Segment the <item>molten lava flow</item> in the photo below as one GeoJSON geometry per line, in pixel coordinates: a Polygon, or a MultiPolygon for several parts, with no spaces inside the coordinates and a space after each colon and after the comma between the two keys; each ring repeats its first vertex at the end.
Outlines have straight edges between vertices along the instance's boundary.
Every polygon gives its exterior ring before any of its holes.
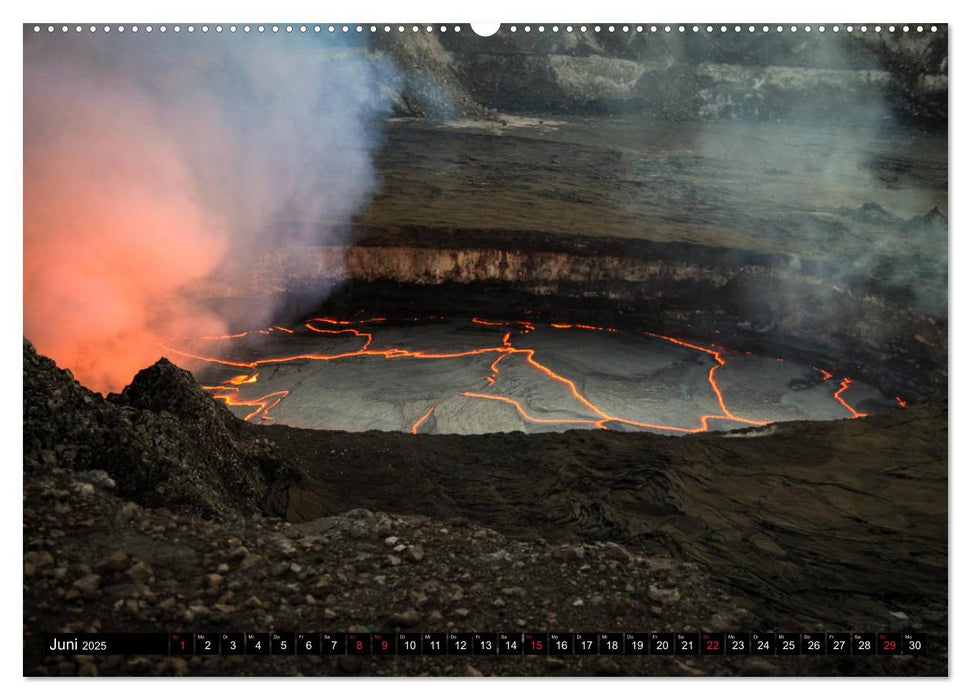
{"type": "Polygon", "coordinates": [[[814,366],[811,368],[819,372],[823,375],[823,381],[827,381],[833,377],[831,373],[814,366]]]}
{"type": "Polygon", "coordinates": [[[239,333],[233,334],[214,336],[204,336],[203,339],[206,340],[214,340],[235,339],[244,337],[248,335],[250,331],[245,331],[239,333]]]}
{"type": "Polygon", "coordinates": [[[357,337],[361,337],[366,338],[366,341],[361,350],[366,350],[370,345],[373,339],[372,335],[367,333],[363,333],[354,329],[332,330],[319,328],[313,325],[312,322],[331,322],[327,319],[312,319],[305,323],[305,327],[310,330],[317,333],[335,335],[349,333],[357,337]]]}
{"type": "Polygon", "coordinates": [[[235,376],[229,379],[227,379],[225,383],[231,384],[237,386],[244,384],[256,383],[260,373],[255,373],[251,375],[244,374],[235,376]]]}
{"type": "Polygon", "coordinates": [[[518,401],[504,396],[484,394],[470,391],[464,391],[461,395],[470,397],[503,402],[514,406],[519,413],[529,422],[545,424],[581,424],[596,425],[597,421],[581,419],[545,419],[536,417],[529,414],[518,401]]]}
{"type": "Polygon", "coordinates": [[[275,331],[286,332],[284,333],[293,334],[293,330],[277,325],[275,325],[268,328],[245,331],[239,333],[213,336],[203,336],[202,340],[231,340],[246,337],[252,333],[256,333],[262,335],[268,335],[275,331]]]}
{"type": "Polygon", "coordinates": [[[353,321],[340,320],[333,318],[321,318],[312,319],[312,320],[333,325],[357,325],[382,322],[388,320],[382,317],[353,321]]]}
{"type": "Polygon", "coordinates": [[[908,405],[906,401],[899,396],[895,396],[895,399],[901,407],[905,407],[908,405]]]}
{"type": "Polygon", "coordinates": [[[559,324],[551,323],[549,327],[556,329],[574,329],[591,330],[595,331],[615,333],[618,329],[601,327],[583,324],[559,324]]]}
{"type": "Polygon", "coordinates": [[[859,412],[847,403],[842,397],[842,395],[848,387],[852,384],[852,380],[849,378],[844,378],[839,389],[833,395],[836,400],[841,404],[851,413],[853,418],[857,418],[864,417],[869,414],[859,412]]]}
{"type": "Polygon", "coordinates": [[[418,431],[421,426],[432,414],[434,410],[434,406],[432,406],[414,423],[411,429],[411,434],[417,435],[418,431]]]}
{"type": "MultiPolygon", "coordinates": [[[[581,406],[592,414],[589,418],[543,418],[530,414],[520,401],[510,397],[468,390],[459,393],[465,397],[501,402],[512,406],[525,421],[538,424],[586,425],[606,430],[611,423],[643,428],[684,433],[695,433],[709,430],[711,420],[724,420],[761,427],[769,422],[740,416],[729,409],[716,376],[718,370],[726,365],[724,348],[708,347],[676,338],[648,332],[643,334],[708,355],[714,361],[706,377],[721,413],[700,415],[697,425],[689,427],[643,422],[608,413],[581,392],[574,381],[558,373],[537,359],[535,349],[514,347],[510,327],[519,328],[518,334],[523,336],[535,330],[536,324],[529,321],[493,321],[475,317],[471,321],[478,325],[504,329],[499,345],[452,352],[434,352],[393,347],[387,348],[374,348],[374,335],[353,326],[383,322],[385,318],[373,318],[360,321],[349,321],[326,317],[316,317],[305,322],[304,327],[311,332],[329,335],[347,335],[364,340],[360,348],[331,354],[307,353],[244,361],[205,356],[171,348],[166,348],[185,357],[208,362],[254,370],[263,365],[303,361],[329,361],[357,357],[377,357],[385,359],[449,359],[495,354],[485,381],[489,387],[495,385],[500,375],[500,364],[512,357],[522,357],[527,366],[540,373],[549,380],[565,387],[581,406]],[[338,328],[321,328],[323,324],[338,328]]],[[[202,387],[230,406],[243,406],[255,408],[244,419],[272,420],[268,412],[290,393],[286,390],[274,392],[256,399],[242,399],[239,395],[239,386],[258,382],[259,371],[230,377],[220,385],[202,387]]],[[[853,381],[846,377],[833,397],[856,418],[867,414],[854,410],[841,396],[853,381]]],[[[614,333],[616,329],[583,324],[549,324],[554,329],[575,329],[614,333]]],[[[436,409],[433,404],[410,428],[415,435],[436,409]]],[[[292,330],[272,325],[264,334],[276,330],[292,334],[292,330]]],[[[220,336],[218,340],[242,338],[248,333],[220,336]]],[[[827,382],[833,376],[824,370],[814,367],[827,382]]]]}
{"type": "Polygon", "coordinates": [[[685,342],[675,338],[649,333],[645,334],[711,355],[716,363],[708,372],[708,381],[717,399],[719,405],[722,410],[722,415],[707,415],[701,416],[701,430],[707,430],[707,420],[712,419],[726,419],[757,426],[766,425],[770,421],[758,421],[740,417],[732,413],[727,407],[721,390],[715,378],[715,374],[718,369],[726,364],[720,352],[711,349],[685,342]]]}
{"type": "Polygon", "coordinates": [[[532,322],[526,321],[487,321],[474,316],[471,320],[471,322],[480,325],[496,327],[507,327],[513,325],[517,325],[523,328],[523,334],[525,334],[535,330],[535,326],[532,322]]]}
{"type": "Polygon", "coordinates": [[[287,390],[276,391],[259,398],[247,400],[240,399],[236,393],[214,393],[212,397],[223,401],[229,406],[234,406],[255,407],[255,410],[245,416],[244,420],[248,421],[258,416],[263,420],[272,420],[271,416],[267,412],[274,407],[284,398],[291,393],[287,390]]]}
{"type": "MultiPolygon", "coordinates": [[[[853,381],[849,378],[844,378],[840,386],[833,394],[834,399],[847,409],[851,414],[852,418],[858,418],[867,416],[869,414],[860,412],[855,409],[846,402],[841,396],[853,381]]],[[[823,382],[827,381],[833,378],[833,374],[814,366],[812,368],[819,372],[823,375],[823,382]]],[[[898,396],[896,399],[903,407],[907,404],[902,402],[898,396]]]]}

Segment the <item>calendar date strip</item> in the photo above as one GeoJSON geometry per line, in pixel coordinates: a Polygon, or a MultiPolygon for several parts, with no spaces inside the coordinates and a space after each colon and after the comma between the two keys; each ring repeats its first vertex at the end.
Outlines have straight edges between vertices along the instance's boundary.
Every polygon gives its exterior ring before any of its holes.
{"type": "Polygon", "coordinates": [[[46,656],[112,655],[228,656],[233,655],[258,656],[343,656],[348,655],[371,656],[562,656],[585,655],[718,656],[823,656],[922,655],[926,653],[926,634],[922,632],[697,633],[637,632],[514,632],[423,632],[319,633],[251,632],[229,633],[170,632],[166,633],[118,633],[44,634],[46,656]]]}

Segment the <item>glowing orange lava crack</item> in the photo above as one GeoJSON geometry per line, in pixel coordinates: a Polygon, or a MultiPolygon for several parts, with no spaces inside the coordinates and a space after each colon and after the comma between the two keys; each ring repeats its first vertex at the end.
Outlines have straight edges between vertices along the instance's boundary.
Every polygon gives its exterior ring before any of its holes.
{"type": "MultiPolygon", "coordinates": [[[[497,382],[502,361],[513,355],[523,355],[527,364],[550,379],[567,387],[573,397],[597,417],[588,419],[542,418],[530,414],[519,401],[505,396],[469,391],[460,392],[463,396],[506,403],[514,407],[525,420],[539,424],[583,424],[605,429],[609,423],[619,423],[638,427],[686,433],[707,432],[710,420],[728,420],[751,425],[763,426],[770,422],[745,418],[730,411],[715,375],[726,363],[721,350],[690,343],[673,337],[646,332],[646,335],[710,355],[714,361],[707,378],[722,413],[700,415],[698,427],[689,428],[637,421],[609,414],[580,392],[572,380],[555,372],[537,360],[535,349],[513,347],[510,331],[504,332],[499,346],[460,351],[439,353],[398,348],[372,349],[373,335],[347,326],[385,321],[384,317],[355,321],[347,321],[326,317],[311,318],[303,325],[312,332],[333,335],[348,334],[365,340],[360,349],[330,354],[310,353],[260,359],[249,362],[237,361],[199,355],[171,348],[166,349],[189,358],[236,367],[255,369],[261,365],[283,363],[301,360],[326,361],[357,357],[368,357],[430,359],[449,359],[495,353],[499,356],[491,363],[486,382],[491,386],[497,382]],[[338,329],[321,328],[316,323],[343,327],[338,329]]],[[[218,386],[203,387],[228,405],[255,407],[244,420],[259,416],[264,420],[271,420],[267,412],[289,394],[288,390],[277,391],[257,399],[245,400],[238,396],[238,385],[258,382],[259,372],[234,376],[218,386]]],[[[536,329],[531,321],[491,321],[473,316],[472,323],[492,327],[519,326],[522,336],[536,329]]],[[[867,415],[854,409],[841,397],[852,381],[846,377],[833,397],[856,418],[867,415]]],[[[550,324],[550,328],[587,330],[615,333],[616,329],[583,324],[550,324]]],[[[435,410],[434,404],[410,428],[414,435],[435,410]]],[[[218,340],[245,337],[247,333],[207,338],[218,340]]],[[[272,326],[262,334],[277,330],[291,334],[292,330],[279,326],[272,326]]],[[[833,376],[827,372],[814,367],[827,380],[833,376]]],[[[898,398],[902,406],[907,404],[898,398]]]]}
{"type": "MultiPolygon", "coordinates": [[[[840,387],[833,393],[833,398],[849,411],[853,419],[867,416],[867,413],[859,412],[847,403],[841,396],[852,383],[852,379],[848,378],[844,378],[841,383],[840,387]]],[[[833,374],[814,366],[812,368],[819,372],[823,375],[823,382],[827,381],[833,378],[833,374]]],[[[901,401],[899,397],[895,398],[902,406],[906,406],[906,403],[901,401]]]]}
{"type": "Polygon", "coordinates": [[[281,400],[290,394],[289,390],[283,390],[271,393],[256,399],[239,399],[237,387],[202,387],[208,390],[214,391],[213,399],[222,400],[227,406],[254,407],[254,410],[245,416],[244,420],[248,421],[257,416],[264,420],[273,420],[268,414],[269,410],[276,406],[281,400]]]}
{"type": "Polygon", "coordinates": [[[411,429],[411,434],[417,435],[419,429],[424,422],[430,417],[436,407],[432,406],[414,423],[411,429]]]}
{"type": "Polygon", "coordinates": [[[476,398],[503,402],[514,406],[519,413],[528,421],[535,423],[550,424],[579,424],[596,425],[597,421],[582,419],[544,419],[530,415],[523,407],[519,401],[503,396],[478,393],[479,392],[464,391],[460,395],[476,398]]]}
{"type": "Polygon", "coordinates": [[[858,411],[848,404],[841,396],[852,383],[851,378],[844,378],[839,389],[833,395],[836,400],[841,404],[851,413],[853,418],[858,418],[867,416],[868,414],[858,411]]]}
{"type": "Polygon", "coordinates": [[[701,416],[701,430],[708,430],[708,419],[726,419],[757,426],[767,425],[770,421],[757,421],[738,416],[730,411],[727,406],[721,390],[715,378],[716,371],[726,363],[720,352],[715,350],[683,341],[675,338],[647,332],[645,334],[654,337],[711,355],[716,363],[708,372],[708,382],[716,397],[723,415],[710,414],[701,416]]]}

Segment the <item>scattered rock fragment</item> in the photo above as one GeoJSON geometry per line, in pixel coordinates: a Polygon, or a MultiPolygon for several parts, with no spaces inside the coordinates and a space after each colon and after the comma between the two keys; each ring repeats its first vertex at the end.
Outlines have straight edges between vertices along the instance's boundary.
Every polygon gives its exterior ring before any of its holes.
{"type": "Polygon", "coordinates": [[[389,623],[395,626],[408,627],[413,627],[419,625],[422,620],[421,614],[416,610],[412,608],[392,615],[388,619],[389,623]]]}

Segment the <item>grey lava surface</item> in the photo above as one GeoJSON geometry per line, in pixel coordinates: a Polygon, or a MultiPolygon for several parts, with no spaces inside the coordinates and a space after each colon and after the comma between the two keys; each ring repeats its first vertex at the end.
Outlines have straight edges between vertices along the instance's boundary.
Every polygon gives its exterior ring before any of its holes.
{"type": "Polygon", "coordinates": [[[471,320],[397,323],[380,320],[351,321],[321,318],[290,327],[277,326],[208,342],[199,352],[208,362],[195,361],[188,353],[172,357],[196,371],[198,381],[242,419],[297,427],[352,431],[372,430],[469,434],[518,431],[530,433],[582,429],[646,430],[670,434],[735,429],[782,421],[843,419],[889,408],[897,403],[865,383],[834,376],[823,368],[648,332],[634,333],[603,327],[493,320],[476,317],[471,320]]]}

